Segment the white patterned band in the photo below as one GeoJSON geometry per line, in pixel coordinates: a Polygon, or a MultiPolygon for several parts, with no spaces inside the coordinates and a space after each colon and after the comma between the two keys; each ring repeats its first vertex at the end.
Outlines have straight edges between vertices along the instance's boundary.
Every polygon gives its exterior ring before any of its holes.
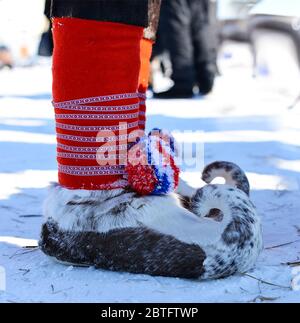
{"type": "Polygon", "coordinates": [[[108,190],[124,188],[128,186],[128,181],[124,179],[122,179],[117,181],[116,181],[112,183],[98,184],[97,185],[97,190],[108,190]]]}
{"type": "Polygon", "coordinates": [[[138,95],[139,98],[142,99],[146,100],[147,97],[145,93],[143,93],[139,92],[138,95]]]}
{"type": "Polygon", "coordinates": [[[85,98],[67,101],[61,102],[52,102],[54,107],[54,108],[58,108],[63,109],[66,107],[81,105],[91,104],[95,103],[108,102],[121,100],[128,99],[133,99],[140,98],[140,94],[138,93],[126,93],[122,94],[118,94],[102,96],[93,97],[89,98],[85,98]]]}
{"type": "Polygon", "coordinates": [[[87,111],[87,112],[91,111],[108,112],[121,112],[126,111],[137,110],[139,107],[139,103],[137,104],[128,105],[120,106],[97,106],[77,105],[68,105],[60,108],[58,109],[64,110],[83,111],[87,111]]]}
{"type": "Polygon", "coordinates": [[[146,96],[141,93],[125,93],[123,94],[116,94],[79,99],[62,102],[53,102],[53,105],[56,110],[56,117],[57,139],[67,141],[63,143],[58,142],[57,146],[58,148],[57,157],[61,159],[69,159],[69,162],[74,165],[81,160],[99,161],[99,166],[76,166],[58,164],[58,169],[60,173],[74,176],[103,176],[126,175],[125,169],[124,165],[114,164],[122,159],[127,160],[127,155],[122,152],[127,151],[130,146],[127,142],[129,138],[136,138],[137,134],[131,134],[128,136],[127,130],[131,130],[138,129],[140,123],[137,119],[144,114],[139,112],[139,106],[145,103],[146,96]],[[81,123],[86,120],[112,120],[113,125],[85,125],[81,123]],[[99,147],[86,147],[84,144],[79,146],[69,145],[68,141],[77,143],[112,143],[112,145],[103,145],[99,147]],[[112,105],[95,105],[97,104],[113,102],[111,101],[122,101],[112,105]],[[73,124],[68,124],[66,120],[78,120],[79,125],[73,124]],[[123,104],[126,100],[131,100],[136,98],[136,101],[127,101],[127,105],[123,104]],[[122,132],[119,136],[114,134],[114,132],[122,132]],[[112,160],[113,165],[100,166],[102,164],[111,164],[112,160]],[[87,132],[85,136],[81,136],[83,132],[87,132]],[[68,130],[72,133],[63,133],[68,130]],[[100,160],[107,161],[104,163],[100,162],[100,160]],[[86,112],[96,112],[94,113],[84,113],[86,112]],[[124,145],[120,140],[124,140],[124,145]],[[115,144],[119,141],[119,145],[115,144]],[[96,132],[98,134],[91,134],[96,132]]]}
{"type": "Polygon", "coordinates": [[[125,174],[125,170],[124,166],[119,165],[117,166],[70,166],[59,164],[58,163],[58,168],[59,172],[64,174],[76,176],[102,176],[119,175],[123,175],[125,174]]]}
{"type": "Polygon", "coordinates": [[[123,124],[115,126],[81,126],[65,124],[56,122],[56,127],[60,129],[72,131],[84,132],[88,132],[107,131],[117,131],[135,128],[138,127],[138,121],[135,121],[135,122],[123,124]]]}
{"type": "Polygon", "coordinates": [[[56,119],[59,120],[109,120],[123,120],[134,119],[138,117],[140,113],[136,112],[138,113],[126,114],[55,114],[56,119]]]}
{"type": "Polygon", "coordinates": [[[136,140],[137,136],[135,133],[130,133],[129,135],[109,136],[101,136],[93,137],[77,136],[58,133],[57,134],[57,138],[61,140],[77,142],[95,143],[96,142],[100,143],[113,142],[127,140],[132,138],[136,140]]]}
{"type": "Polygon", "coordinates": [[[99,147],[81,147],[66,145],[59,143],[58,142],[57,147],[62,150],[80,153],[93,153],[100,152],[113,152],[119,150],[125,150],[127,151],[129,145],[120,145],[106,146],[106,145],[99,147]]]}
{"type": "Polygon", "coordinates": [[[126,160],[127,158],[127,154],[110,154],[106,156],[102,153],[92,154],[82,154],[70,153],[58,152],[57,155],[58,158],[71,159],[91,160],[95,160],[112,161],[112,160],[117,161],[121,159],[126,160]]]}

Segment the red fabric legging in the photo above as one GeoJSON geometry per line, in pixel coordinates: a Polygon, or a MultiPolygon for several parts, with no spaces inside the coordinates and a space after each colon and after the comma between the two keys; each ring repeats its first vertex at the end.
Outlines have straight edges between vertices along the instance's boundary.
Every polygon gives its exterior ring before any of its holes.
{"type": "Polygon", "coordinates": [[[126,128],[128,133],[138,129],[139,125],[140,110],[139,105],[140,97],[138,93],[141,62],[141,44],[143,32],[143,28],[129,25],[72,18],[53,18],[54,49],[53,64],[53,98],[55,110],[57,138],[57,157],[59,172],[59,181],[61,185],[70,189],[79,189],[94,190],[118,188],[126,185],[124,166],[124,155],[127,151],[126,128]]]}
{"type": "Polygon", "coordinates": [[[139,120],[140,128],[145,131],[146,121],[146,92],[148,88],[149,83],[150,69],[150,61],[152,53],[153,43],[153,41],[144,38],[141,40],[140,53],[140,59],[141,67],[140,65],[139,84],[139,93],[141,94],[140,99],[140,116],[139,120]]]}

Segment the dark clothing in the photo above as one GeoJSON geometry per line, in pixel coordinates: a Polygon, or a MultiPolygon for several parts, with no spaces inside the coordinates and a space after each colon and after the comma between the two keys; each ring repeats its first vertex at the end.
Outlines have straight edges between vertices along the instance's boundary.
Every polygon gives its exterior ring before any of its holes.
{"type": "MultiPolygon", "coordinates": [[[[159,9],[161,0],[46,0],[44,12],[45,16],[49,19],[52,17],[70,17],[95,20],[104,21],[123,23],[145,27],[145,33],[149,34],[149,39],[153,38],[156,32],[158,21],[159,9]],[[153,15],[153,12],[156,12],[157,20],[150,20],[153,15]]],[[[38,53],[41,56],[51,56],[53,51],[53,42],[51,30],[51,20],[48,31],[42,34],[39,46],[38,53]]]]}
{"type": "Polygon", "coordinates": [[[48,30],[41,35],[41,38],[38,49],[38,55],[41,56],[52,56],[53,50],[53,45],[54,47],[53,41],[52,32],[51,30],[52,26],[50,18],[51,0],[46,0],[45,5],[44,11],[44,15],[48,18],[49,22],[49,26],[48,30]]]}
{"type": "MultiPolygon", "coordinates": [[[[158,26],[160,11],[161,0],[46,0],[44,13],[49,20],[52,17],[70,17],[95,20],[121,23],[145,27],[144,37],[148,39],[155,40],[155,37],[158,26]]],[[[40,56],[51,56],[53,51],[53,42],[51,30],[51,21],[50,23],[49,30],[42,34],[38,52],[40,56]]]]}
{"type": "Polygon", "coordinates": [[[74,17],[79,18],[113,22],[122,23],[146,27],[148,26],[148,0],[52,0],[51,17],[74,17]]]}
{"type": "Polygon", "coordinates": [[[173,72],[172,77],[176,88],[183,89],[190,91],[197,82],[201,93],[206,94],[211,90],[216,71],[216,41],[210,23],[209,0],[162,0],[161,25],[158,33],[163,39],[163,43],[170,54],[173,72]]]}
{"type": "Polygon", "coordinates": [[[51,15],[51,14],[50,10],[51,12],[51,0],[46,0],[45,3],[44,14],[49,20],[51,15]]]}
{"type": "Polygon", "coordinates": [[[41,35],[41,38],[38,49],[38,55],[41,56],[45,56],[47,57],[52,56],[54,44],[53,43],[53,39],[51,29],[51,25],[50,23],[49,29],[41,35]]]}
{"type": "Polygon", "coordinates": [[[70,17],[103,21],[121,23],[145,27],[144,37],[148,39],[155,40],[155,37],[158,26],[160,12],[161,0],[47,0],[46,7],[50,5],[51,1],[51,8],[45,10],[46,16],[49,10],[51,17],[70,17]]]}

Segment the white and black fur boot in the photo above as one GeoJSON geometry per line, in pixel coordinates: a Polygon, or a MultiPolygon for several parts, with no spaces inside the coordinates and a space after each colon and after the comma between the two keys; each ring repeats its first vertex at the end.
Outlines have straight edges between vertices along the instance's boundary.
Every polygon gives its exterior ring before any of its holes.
{"type": "Polygon", "coordinates": [[[203,179],[208,183],[216,176],[224,176],[229,184],[223,185],[207,185],[198,190],[193,190],[181,181],[178,193],[165,196],[140,196],[128,189],[105,191],[69,190],[57,185],[51,186],[44,210],[45,221],[42,228],[40,246],[43,252],[61,262],[70,264],[92,266],[109,270],[163,276],[207,279],[222,278],[237,273],[245,272],[253,267],[262,248],[262,237],[261,224],[255,208],[249,198],[249,184],[246,176],[242,170],[234,164],[225,162],[218,162],[207,166],[203,173],[203,179]]]}

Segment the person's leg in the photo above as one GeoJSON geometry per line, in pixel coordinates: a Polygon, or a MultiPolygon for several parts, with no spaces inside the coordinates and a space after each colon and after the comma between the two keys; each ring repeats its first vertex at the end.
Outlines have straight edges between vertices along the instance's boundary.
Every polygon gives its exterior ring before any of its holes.
{"type": "Polygon", "coordinates": [[[52,28],[50,16],[51,4],[51,0],[47,0],[45,1],[44,14],[47,18],[49,22],[49,26],[47,31],[44,32],[41,36],[41,38],[38,50],[38,55],[41,56],[52,56],[53,51],[53,47],[52,28]]]}
{"type": "MultiPolygon", "coordinates": [[[[165,192],[164,196],[143,196],[127,185],[119,144],[121,132],[117,121],[122,121],[131,129],[139,129],[139,97],[138,93],[140,69],[141,47],[144,26],[137,25],[132,16],[129,24],[71,17],[63,18],[56,16],[54,20],[53,94],[58,144],[59,183],[51,189],[44,208],[45,221],[42,228],[40,247],[45,254],[65,263],[93,266],[105,269],[164,276],[195,278],[203,277],[210,278],[222,277],[238,271],[245,272],[253,265],[260,245],[259,223],[252,211],[247,209],[247,195],[240,190],[227,187],[213,185],[197,192],[195,198],[191,199],[190,210],[181,207],[177,197],[163,189],[175,186],[166,181],[174,167],[174,146],[172,141],[170,145],[154,136],[147,138],[158,146],[153,154],[148,150],[141,156],[150,170],[149,160],[163,160],[156,169],[156,179],[163,178],[155,184],[155,194],[165,192]],[[245,206],[233,207],[235,201],[245,201],[245,206]],[[241,218],[236,214],[236,209],[244,211],[241,218]],[[231,192],[238,194],[238,198],[229,198],[231,192]],[[112,155],[116,165],[110,165],[112,155]]],[[[208,168],[204,178],[209,182],[215,174],[222,173],[220,168],[224,168],[226,179],[232,173],[239,179],[245,179],[234,166],[220,163],[208,168]]],[[[147,191],[153,174],[143,172],[143,165],[137,164],[135,179],[139,182],[140,176],[147,185],[139,188],[147,191]]],[[[127,154],[127,145],[123,150],[127,154]]],[[[145,136],[138,145],[144,142],[145,136]]]]}
{"type": "Polygon", "coordinates": [[[193,96],[193,88],[195,81],[193,44],[191,34],[191,12],[187,0],[171,0],[173,1],[164,0],[162,7],[162,29],[163,35],[168,52],[169,52],[172,65],[172,75],[171,77],[174,82],[174,86],[169,91],[155,94],[157,98],[164,98],[189,97],[193,96]]]}
{"type": "Polygon", "coordinates": [[[123,155],[127,152],[126,140],[121,141],[113,136],[118,136],[128,128],[129,133],[138,130],[139,112],[138,82],[140,66],[140,42],[142,38],[143,28],[130,25],[73,18],[62,18],[54,17],[53,22],[54,47],[53,62],[53,98],[55,111],[58,147],[59,181],[62,186],[72,189],[85,189],[89,190],[123,186],[127,183],[123,181],[124,171],[123,155]],[[104,140],[110,140],[109,144],[104,140]]]}
{"type": "MultiPolygon", "coordinates": [[[[125,169],[129,133],[139,130],[140,104],[140,99],[138,91],[141,60],[140,52],[144,29],[148,26],[148,0],[130,1],[109,1],[105,0],[89,1],[71,1],[53,0],[51,13],[53,24],[54,50],[53,59],[53,103],[55,110],[57,142],[57,153],[59,185],[53,188],[49,196],[55,195],[61,206],[52,209],[51,202],[47,199],[45,210],[46,222],[52,221],[53,216],[52,212],[59,214],[66,205],[66,198],[77,194],[79,200],[83,199],[92,205],[93,195],[113,196],[115,192],[128,186],[125,169]],[[131,13],[136,10],[135,15],[131,13]]],[[[76,229],[84,231],[86,223],[82,221],[76,229]]],[[[42,245],[47,242],[42,235],[42,245]]],[[[86,210],[82,204],[82,213],[86,210]]],[[[60,225],[62,220],[55,221],[60,225]]],[[[87,213],[86,222],[90,218],[87,213]]]]}
{"type": "Polygon", "coordinates": [[[194,57],[196,74],[196,78],[200,94],[205,95],[209,93],[212,90],[217,70],[216,67],[216,36],[214,32],[213,27],[210,22],[209,4],[209,0],[188,0],[192,15],[192,32],[194,48],[194,57]]]}
{"type": "MultiPolygon", "coordinates": [[[[201,274],[204,255],[201,247],[193,246],[141,225],[144,216],[148,218],[159,214],[160,206],[163,201],[175,212],[186,213],[180,206],[176,198],[171,196],[149,196],[143,197],[137,193],[139,188],[148,191],[148,178],[153,181],[153,174],[143,173],[143,169],[137,168],[132,182],[123,163],[127,161],[128,135],[122,131],[128,129],[129,136],[133,130],[139,130],[140,112],[140,97],[138,91],[141,84],[141,64],[143,48],[143,36],[153,35],[153,27],[144,31],[144,25],[138,25],[134,17],[130,17],[129,24],[74,17],[61,17],[54,6],[53,30],[54,40],[53,73],[53,102],[55,109],[57,140],[57,156],[59,171],[59,183],[51,188],[44,207],[45,221],[43,225],[40,243],[41,249],[45,254],[65,263],[71,263],[79,265],[93,265],[108,269],[162,275],[189,277],[197,277],[201,274]],[[175,255],[164,264],[160,261],[163,252],[166,256],[173,250],[175,255]],[[138,188],[135,178],[144,180],[138,188]],[[119,121],[125,124],[124,129],[120,128],[119,121]],[[191,265],[187,270],[186,266],[187,259],[191,265]]],[[[156,169],[156,178],[164,178],[153,187],[153,194],[159,194],[175,187],[174,183],[165,181],[174,167],[173,163],[165,177],[160,172],[161,168],[156,169]]],[[[163,142],[159,141],[158,150],[165,160],[171,149],[163,142]]],[[[129,0],[131,13],[132,3],[129,0]]],[[[110,18],[101,16],[105,20],[110,18]]],[[[149,0],[153,3],[158,0],[149,0]]]]}

